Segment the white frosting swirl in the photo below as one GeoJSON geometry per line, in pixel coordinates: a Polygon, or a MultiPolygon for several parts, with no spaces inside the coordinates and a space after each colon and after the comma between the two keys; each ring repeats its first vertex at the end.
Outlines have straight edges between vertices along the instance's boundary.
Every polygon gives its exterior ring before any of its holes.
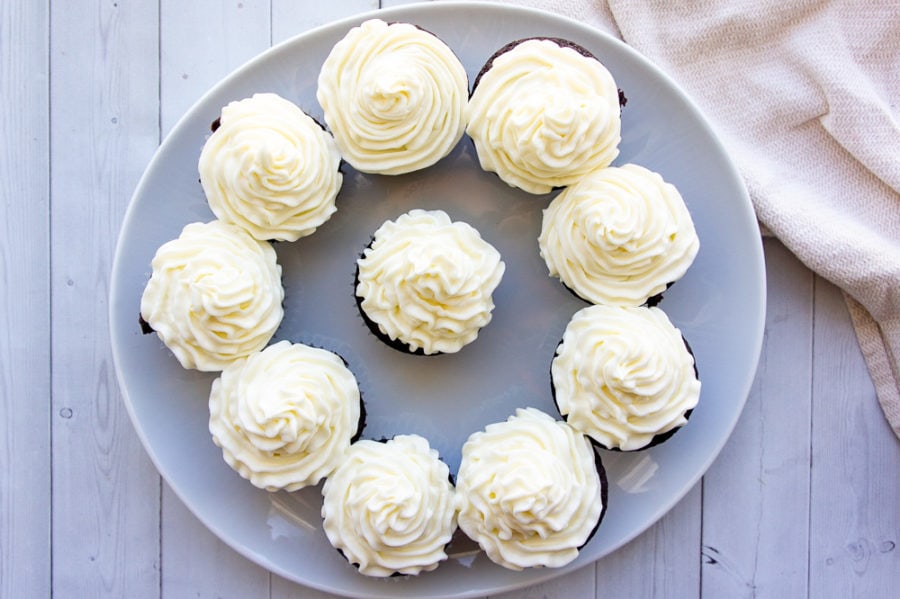
{"type": "Polygon", "coordinates": [[[358,428],[360,416],[360,394],[355,377],[338,356],[328,351],[286,341],[281,341],[228,366],[212,384],[209,402],[209,429],[214,442],[222,448],[224,460],[242,476],[258,487],[271,491],[282,490],[292,491],[314,484],[332,472],[342,461],[358,428]]]}
{"type": "Polygon", "coordinates": [[[649,298],[664,291],[668,285],[682,277],[692,263],[699,249],[699,241],[689,212],[679,192],[658,174],[638,165],[628,164],[621,167],[610,167],[594,172],[558,195],[544,212],[542,229],[539,239],[540,252],[550,272],[581,297],[593,303],[620,305],[642,305],[649,298]]]}
{"type": "Polygon", "coordinates": [[[410,574],[433,570],[447,556],[444,548],[450,541],[456,526],[453,487],[449,480],[449,470],[424,438],[414,435],[402,435],[383,443],[365,440],[353,444],[343,462],[326,481],[323,490],[322,513],[326,535],[333,546],[339,549],[351,563],[358,564],[360,572],[368,576],[385,577],[395,573],[410,574]]]}
{"type": "Polygon", "coordinates": [[[202,150],[199,163],[200,180],[212,211],[219,219],[239,225],[249,231],[255,238],[292,241],[312,233],[335,212],[335,198],[341,186],[340,155],[332,137],[295,104],[273,93],[261,93],[244,100],[232,102],[222,109],[219,127],[208,139],[202,150]]]}
{"type": "Polygon", "coordinates": [[[595,455],[587,439],[568,425],[534,408],[517,410],[506,422],[491,424],[484,431],[472,434],[462,448],[462,459],[457,478],[457,499],[459,527],[483,549],[491,560],[507,568],[517,570],[536,566],[559,567],[573,561],[597,524],[603,509],[601,481],[595,465],[595,455]]]}
{"type": "Polygon", "coordinates": [[[679,330],[674,327],[664,312],[657,308],[605,306],[591,306],[576,312],[568,325],[551,367],[551,375],[560,412],[574,428],[591,437],[604,446],[628,451],[643,448],[656,436],[686,424],[686,412],[694,408],[699,400],[701,385],[695,374],[693,357],[687,349],[679,330]]]}
{"type": "Polygon", "coordinates": [[[476,338],[480,329],[490,322],[494,306],[492,294],[502,278],[505,267],[497,250],[481,238],[475,229],[463,222],[452,222],[444,211],[426,211],[416,209],[382,225],[375,233],[374,240],[358,262],[359,269],[356,293],[361,299],[361,308],[385,335],[408,345],[413,352],[421,348],[425,354],[456,352],[476,338]]]}
{"type": "Polygon", "coordinates": [[[451,49],[435,36],[410,24],[389,23],[373,18],[352,29],[333,48],[322,66],[318,80],[317,97],[344,159],[359,171],[391,175],[405,173],[430,166],[449,153],[463,135],[466,123],[468,100],[468,84],[465,70],[451,49]]]}
{"type": "Polygon", "coordinates": [[[492,65],[480,78],[470,99],[468,133],[474,141],[481,166],[484,170],[495,172],[508,184],[536,194],[550,192],[551,188],[572,185],[590,171],[609,165],[618,154],[621,127],[618,89],[612,76],[598,60],[584,56],[572,48],[562,47],[553,41],[533,39],[522,42],[495,58],[492,65]]]}
{"type": "Polygon", "coordinates": [[[283,315],[282,301],[284,293],[281,281],[281,268],[276,261],[276,254],[269,243],[256,240],[240,227],[219,221],[187,224],[177,239],[167,242],[158,249],[152,261],[152,275],[144,290],[141,301],[141,316],[155,331],[184,367],[207,371],[221,370],[228,364],[265,346],[281,322],[283,315]]]}

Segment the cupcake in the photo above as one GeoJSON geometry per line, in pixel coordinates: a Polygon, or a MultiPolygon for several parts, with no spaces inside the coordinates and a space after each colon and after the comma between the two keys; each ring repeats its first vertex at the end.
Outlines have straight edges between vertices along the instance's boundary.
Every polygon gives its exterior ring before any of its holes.
{"type": "Polygon", "coordinates": [[[620,138],[620,94],[613,77],[600,61],[583,48],[567,40],[535,38],[517,41],[502,48],[488,60],[475,82],[470,100],[467,133],[473,140],[483,170],[494,172],[506,183],[534,194],[542,194],[575,183],[589,172],[608,165],[617,157],[620,138]]]}
{"type": "Polygon", "coordinates": [[[494,306],[492,294],[502,278],[505,267],[497,250],[483,239],[475,229],[463,222],[452,222],[445,212],[416,209],[384,223],[375,233],[373,240],[357,263],[356,294],[361,313],[375,334],[391,346],[408,352],[426,354],[453,353],[475,340],[481,328],[489,323],[494,306]]]}
{"type": "Polygon", "coordinates": [[[225,106],[202,150],[199,161],[200,180],[212,212],[221,220],[241,226],[258,240],[294,241],[313,232],[335,212],[335,200],[342,183],[339,153],[332,137],[317,123],[293,103],[273,93],[258,93],[249,98],[233,102],[225,106]]]}
{"type": "Polygon", "coordinates": [[[606,480],[602,465],[587,439],[567,424],[533,408],[520,409],[505,422],[491,424],[483,431],[472,434],[462,448],[462,459],[457,478],[458,527],[482,548],[492,561],[508,569],[519,570],[531,567],[560,567],[572,561],[597,528],[606,508],[606,480]]]}
{"type": "Polygon", "coordinates": [[[551,275],[557,277],[580,297],[592,303],[635,306],[657,301],[661,293],[671,284],[681,278],[691,265],[699,249],[699,241],[689,212],[678,190],[658,174],[638,165],[628,164],[621,167],[611,167],[595,171],[558,195],[544,212],[539,247],[551,275]]]}
{"type": "Polygon", "coordinates": [[[686,423],[691,411],[698,403],[701,387],[693,357],[679,330],[673,326],[666,314],[660,308],[608,306],[590,306],[577,312],[569,322],[551,365],[551,376],[555,400],[561,414],[572,427],[588,436],[603,448],[627,451],[643,449],[664,441],[686,423]]]}
{"type": "Polygon", "coordinates": [[[257,487],[271,491],[294,491],[317,483],[332,472],[343,460],[352,441],[361,431],[363,414],[357,381],[340,357],[329,351],[287,341],[281,341],[226,367],[219,378],[213,381],[209,401],[209,430],[216,445],[222,448],[224,460],[237,472],[257,487]]]}
{"type": "Polygon", "coordinates": [[[343,461],[324,484],[322,514],[326,534],[332,545],[365,576],[386,577],[394,575],[412,575],[435,569],[447,556],[445,549],[456,528],[453,487],[449,477],[449,470],[424,438],[414,435],[403,435],[384,442],[365,440],[354,443],[343,461]]]}
{"type": "Polygon", "coordinates": [[[187,224],[177,239],[167,242],[158,249],[152,261],[152,274],[142,294],[140,309],[141,319],[173,353],[184,368],[218,372],[232,362],[264,347],[269,341],[283,318],[281,268],[276,261],[276,254],[268,242],[258,241],[240,227],[219,221],[187,224]]]}
{"type": "Polygon", "coordinates": [[[468,80],[463,66],[449,47],[433,34],[406,23],[389,23],[373,18],[352,29],[332,49],[321,69],[318,79],[317,98],[323,109],[326,123],[333,133],[343,158],[360,172],[393,175],[411,172],[430,166],[449,153],[464,134],[467,112],[468,80]]]}

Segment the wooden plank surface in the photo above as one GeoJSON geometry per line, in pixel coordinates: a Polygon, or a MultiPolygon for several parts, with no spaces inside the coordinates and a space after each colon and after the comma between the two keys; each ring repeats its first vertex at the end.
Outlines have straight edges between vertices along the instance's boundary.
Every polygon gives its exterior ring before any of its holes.
{"type": "Polygon", "coordinates": [[[700,564],[699,559],[701,531],[702,482],[696,486],[662,518],[642,534],[619,550],[597,562],[596,567],[596,597],[622,597],[649,598],[665,596],[678,597],[699,597],[700,579],[700,564]]]}
{"type": "Polygon", "coordinates": [[[49,273],[50,249],[49,212],[49,50],[48,10],[44,2],[0,3],[0,95],[3,99],[0,121],[3,143],[0,147],[0,336],[0,596],[7,597],[19,592],[29,596],[47,596],[50,589],[50,520],[51,498],[50,459],[50,296],[49,273]]]}
{"type": "MultiPolygon", "coordinates": [[[[376,6],[377,2],[325,3],[278,0],[184,3],[166,0],[55,2],[49,3],[5,2],[0,7],[0,86],[11,107],[0,114],[0,185],[5,238],[1,239],[0,417],[5,431],[0,448],[0,596],[86,597],[329,597],[271,574],[232,551],[206,530],[163,484],[137,440],[118,393],[108,349],[106,316],[109,272],[115,239],[128,198],[161,137],[210,85],[258,51],[313,26],[376,6]]],[[[891,596],[900,583],[900,484],[900,447],[879,410],[839,290],[811,274],[776,241],[766,241],[769,287],[766,339],[756,383],[732,438],[703,480],[662,520],[616,553],[565,577],[502,597],[891,596]]]]}
{"type": "Polygon", "coordinates": [[[873,386],[865,371],[863,360],[840,292],[831,284],[817,278],[815,296],[816,327],[813,338],[813,368],[811,503],[809,539],[810,597],[887,597],[900,595],[900,483],[900,444],[893,435],[876,400],[873,386]]]}
{"type": "Polygon", "coordinates": [[[773,239],[766,242],[768,297],[764,344],[755,382],[737,427],[723,451],[704,478],[702,569],[703,594],[710,597],[805,596],[807,588],[807,550],[810,460],[810,414],[812,374],[813,275],[773,239]]]}
{"type": "Polygon", "coordinates": [[[108,342],[108,299],[111,261],[123,213],[137,181],[159,142],[157,1],[119,2],[88,0],[78,3],[56,2],[51,5],[50,21],[51,59],[50,86],[51,159],[52,385],[52,541],[52,577],[54,594],[69,597],[157,597],[159,593],[159,477],[137,439],[118,390],[108,342]]]}
{"type": "MultiPolygon", "coordinates": [[[[160,103],[161,127],[164,137],[183,115],[207,90],[233,70],[270,46],[271,9],[268,1],[251,0],[223,3],[218,0],[205,0],[185,3],[178,0],[160,0],[160,103]]],[[[175,495],[169,486],[164,483],[161,510],[161,594],[165,597],[207,596],[212,597],[268,597],[269,573],[233,551],[208,530],[175,495]]]]}

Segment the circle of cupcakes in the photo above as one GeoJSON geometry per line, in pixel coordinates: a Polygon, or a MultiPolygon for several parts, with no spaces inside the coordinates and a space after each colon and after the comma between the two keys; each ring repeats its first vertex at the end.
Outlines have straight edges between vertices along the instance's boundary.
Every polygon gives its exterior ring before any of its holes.
{"type": "Polygon", "coordinates": [[[626,451],[643,449],[664,441],[686,423],[691,411],[698,403],[701,387],[693,356],[679,331],[660,308],[612,306],[590,306],[576,312],[568,324],[551,366],[551,374],[554,397],[561,414],[572,427],[588,436],[603,448],[626,451]]]}
{"type": "Polygon", "coordinates": [[[317,98],[323,109],[326,123],[333,133],[343,158],[360,172],[393,175],[411,172],[430,166],[449,153],[463,135],[467,119],[468,81],[464,68],[452,50],[433,34],[407,23],[389,23],[373,18],[352,29],[332,49],[321,69],[318,79],[317,98]]]}
{"type": "Polygon", "coordinates": [[[209,400],[209,429],[215,444],[222,449],[224,460],[238,473],[257,487],[270,491],[294,491],[317,483],[341,464],[351,443],[361,430],[362,420],[361,398],[356,379],[340,357],[329,351],[287,341],[280,341],[227,366],[212,385],[209,400]]]}
{"type": "Polygon", "coordinates": [[[481,237],[477,230],[463,222],[453,222],[445,212],[438,210],[428,211],[415,209],[381,225],[357,262],[356,295],[361,313],[373,332],[392,347],[414,353],[453,353],[475,340],[480,330],[489,323],[494,306],[492,293],[499,284],[505,268],[498,251],[481,237]]]}
{"type": "Polygon", "coordinates": [[[142,294],[140,312],[142,321],[159,336],[184,368],[211,371],[221,370],[230,363],[265,347],[283,319],[281,269],[270,243],[256,240],[242,228],[216,220],[208,223],[192,223],[185,226],[179,237],[164,244],[158,249],[152,261],[152,274],[142,294]]]}
{"type": "Polygon", "coordinates": [[[691,216],[678,190],[655,172],[634,164],[628,164],[621,167],[609,167],[593,172],[559,194],[544,211],[539,247],[551,275],[557,277],[578,296],[594,304],[639,305],[656,300],[669,285],[681,278],[691,265],[699,249],[699,242],[691,216]]]}
{"type": "Polygon", "coordinates": [[[385,442],[362,440],[352,445],[344,460],[324,484],[322,513],[326,535],[333,546],[363,574],[375,577],[386,577],[394,575],[413,575],[436,568],[447,556],[445,549],[456,528],[454,490],[449,477],[449,469],[424,438],[416,435],[401,435],[385,442]]]}
{"type": "Polygon", "coordinates": [[[549,38],[533,38],[510,43],[502,48],[489,59],[475,81],[470,101],[467,133],[473,139],[481,167],[496,174],[506,183],[530,193],[540,194],[575,183],[587,173],[610,164],[617,157],[621,128],[619,91],[612,76],[602,63],[585,49],[569,41],[549,38]]]}
{"type": "Polygon", "coordinates": [[[462,447],[462,459],[457,477],[458,527],[482,548],[492,561],[508,569],[517,570],[533,567],[560,567],[574,560],[599,524],[606,507],[606,482],[603,468],[589,441],[569,425],[533,408],[517,410],[507,421],[488,425],[484,431],[473,433],[462,447]]]}
{"type": "Polygon", "coordinates": [[[273,93],[258,93],[249,98],[229,103],[224,108],[202,150],[198,165],[201,183],[211,209],[218,219],[241,226],[257,239],[266,240],[294,241],[313,232],[336,212],[335,199],[341,187],[340,155],[331,135],[295,104],[273,93]]]}

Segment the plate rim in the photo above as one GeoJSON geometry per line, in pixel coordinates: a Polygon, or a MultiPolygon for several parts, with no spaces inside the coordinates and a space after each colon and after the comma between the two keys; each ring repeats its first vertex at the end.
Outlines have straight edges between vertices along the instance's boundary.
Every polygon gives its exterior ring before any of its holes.
{"type": "MultiPolygon", "coordinates": [[[[264,50],[230,72],[202,94],[178,120],[159,145],[144,170],[130,198],[120,226],[111,268],[108,309],[108,329],[117,385],[133,427],[156,470],[183,504],[221,541],[249,560],[272,572],[298,584],[337,595],[350,596],[347,592],[312,580],[304,579],[272,562],[261,554],[225,534],[186,499],[181,488],[171,483],[167,468],[159,458],[137,416],[128,390],[116,339],[120,336],[120,324],[114,316],[118,305],[115,300],[121,274],[121,255],[125,240],[124,231],[133,225],[137,197],[141,196],[158,168],[160,158],[186,123],[192,120],[209,98],[259,64],[303,41],[331,30],[341,32],[371,18],[414,20],[419,14],[455,10],[472,10],[515,18],[517,14],[555,21],[548,28],[563,26],[576,29],[588,37],[596,36],[611,44],[647,69],[677,95],[696,120],[704,125],[716,153],[723,157],[727,170],[726,175],[740,195],[732,200],[743,222],[758,222],[743,179],[721,139],[695,102],[670,76],[625,42],[600,29],[553,12],[525,6],[461,0],[409,4],[361,12],[303,31],[264,50]]],[[[753,359],[747,370],[748,376],[736,389],[739,405],[730,421],[722,427],[724,434],[681,490],[661,502],[646,523],[608,552],[584,564],[571,563],[561,568],[532,570],[519,581],[487,592],[507,592],[548,581],[590,564],[618,550],[648,529],[667,513],[695,486],[719,455],[730,437],[745,406],[757,371],[764,338],[767,284],[761,236],[752,255],[754,272],[746,273],[759,283],[754,305],[758,306],[757,321],[750,349],[753,359]]],[[[484,596],[484,590],[472,590],[439,595],[458,598],[484,596]]],[[[387,588],[385,594],[372,594],[373,597],[395,597],[387,588]]]]}

